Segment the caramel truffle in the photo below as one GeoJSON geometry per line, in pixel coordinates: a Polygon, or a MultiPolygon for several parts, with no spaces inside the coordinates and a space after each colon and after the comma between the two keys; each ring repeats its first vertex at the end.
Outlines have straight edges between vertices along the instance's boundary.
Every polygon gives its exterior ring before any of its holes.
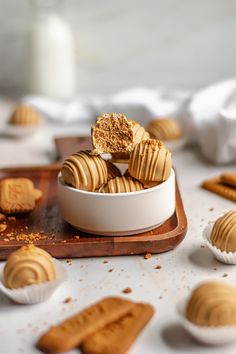
{"type": "Polygon", "coordinates": [[[128,171],[131,176],[139,180],[146,185],[151,185],[163,182],[163,181],[167,180],[170,174],[172,165],[171,158],[171,154],[169,150],[167,150],[161,142],[153,139],[149,139],[138,143],[140,144],[135,145],[134,149],[131,153],[130,159],[128,167],[128,171]]]}
{"type": "Polygon", "coordinates": [[[52,257],[44,250],[33,245],[28,245],[22,247],[16,251],[11,254],[7,260],[6,264],[3,271],[4,279],[5,286],[9,288],[21,288],[29,285],[42,283],[56,279],[56,272],[52,257]]]}
{"type": "Polygon", "coordinates": [[[215,246],[222,251],[231,252],[235,252],[236,250],[236,211],[232,210],[228,212],[223,216],[219,218],[218,218],[214,224],[210,237],[211,243],[215,246]]]}
{"type": "MultiPolygon", "coordinates": [[[[134,134],[134,144],[137,144],[143,140],[145,140],[149,139],[150,135],[149,134],[140,124],[133,120],[128,120],[130,121],[132,125],[132,129],[134,134]]],[[[120,152],[122,153],[116,153],[112,154],[113,161],[119,163],[128,163],[130,157],[130,153],[124,153],[120,152]]]]}
{"type": "Polygon", "coordinates": [[[173,119],[165,118],[161,118],[159,119],[155,119],[150,122],[146,128],[146,129],[149,133],[151,137],[151,138],[155,138],[155,139],[164,141],[173,140],[179,139],[181,136],[181,132],[180,127],[177,121],[173,119]]]}
{"type": "Polygon", "coordinates": [[[31,106],[23,105],[19,105],[12,114],[9,120],[9,124],[14,125],[27,126],[34,125],[38,125],[41,123],[42,119],[38,112],[32,107],[31,106]]]}
{"type": "Polygon", "coordinates": [[[218,282],[208,282],[199,286],[193,291],[186,308],[186,316],[188,320],[197,325],[202,326],[219,326],[236,325],[236,289],[229,285],[218,282]]]}
{"type": "Polygon", "coordinates": [[[116,177],[121,177],[122,175],[120,171],[112,162],[108,161],[106,161],[107,167],[108,176],[108,180],[112,179],[116,177]]]}
{"type": "Polygon", "coordinates": [[[121,114],[111,113],[106,113],[101,116],[97,117],[96,123],[92,127],[91,135],[92,139],[92,143],[95,149],[93,152],[94,154],[109,153],[113,153],[128,152],[132,151],[134,144],[134,133],[132,127],[132,123],[127,119],[125,115],[121,114]]]}
{"type": "Polygon", "coordinates": [[[103,193],[121,193],[134,192],[139,191],[144,189],[143,184],[138,181],[130,177],[126,177],[122,176],[123,177],[117,177],[108,181],[108,183],[100,189],[100,192],[103,193]]]}
{"type": "Polygon", "coordinates": [[[75,188],[88,191],[94,191],[107,182],[108,177],[107,166],[106,162],[99,156],[94,155],[90,155],[89,151],[82,151],[72,155],[65,160],[61,172],[62,176],[65,184],[69,185],[75,188]]]}

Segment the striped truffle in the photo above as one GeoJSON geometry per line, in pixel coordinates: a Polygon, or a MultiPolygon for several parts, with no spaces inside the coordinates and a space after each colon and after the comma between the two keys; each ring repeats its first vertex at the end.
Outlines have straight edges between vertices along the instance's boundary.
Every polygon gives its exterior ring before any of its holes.
{"type": "Polygon", "coordinates": [[[235,252],[236,250],[236,211],[232,210],[228,212],[223,216],[219,218],[218,218],[214,224],[210,237],[211,243],[215,246],[222,251],[231,252],[235,252]]]}
{"type": "Polygon", "coordinates": [[[149,139],[135,145],[134,149],[131,154],[129,163],[128,167],[128,171],[131,176],[139,180],[146,185],[151,184],[154,182],[157,184],[167,180],[170,174],[172,165],[171,158],[171,154],[169,150],[167,150],[161,142],[153,139],[149,139]]]}
{"type": "Polygon", "coordinates": [[[144,189],[143,184],[138,181],[130,177],[126,177],[122,176],[123,177],[117,177],[108,181],[108,183],[100,189],[100,192],[103,193],[121,193],[134,192],[139,191],[144,189]]]}
{"type": "Polygon", "coordinates": [[[193,292],[188,302],[186,309],[186,316],[188,320],[197,325],[202,326],[219,326],[236,325],[236,289],[230,285],[218,282],[207,282],[197,287],[193,292]]]}
{"type": "Polygon", "coordinates": [[[156,119],[151,121],[146,128],[146,129],[149,133],[151,137],[155,139],[164,141],[173,140],[179,139],[181,136],[181,131],[179,125],[176,120],[172,119],[164,118],[160,119],[156,119]]]}
{"type": "Polygon", "coordinates": [[[82,151],[72,155],[65,160],[61,171],[63,179],[65,184],[72,186],[78,189],[89,191],[94,191],[107,182],[108,175],[106,162],[99,156],[91,155],[89,151],[82,151]]]}
{"type": "Polygon", "coordinates": [[[42,119],[38,112],[32,107],[31,106],[23,105],[18,105],[15,110],[12,114],[9,120],[9,124],[14,125],[26,126],[31,125],[37,125],[41,123],[42,119]]]}

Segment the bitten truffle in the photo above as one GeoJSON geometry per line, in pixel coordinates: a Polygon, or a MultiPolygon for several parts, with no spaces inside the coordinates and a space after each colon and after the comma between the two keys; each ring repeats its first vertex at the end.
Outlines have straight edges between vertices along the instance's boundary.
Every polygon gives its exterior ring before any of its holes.
{"type": "Polygon", "coordinates": [[[132,127],[132,123],[128,120],[124,114],[106,113],[101,116],[97,117],[96,123],[92,127],[91,133],[92,141],[95,150],[92,152],[95,154],[110,153],[131,152],[134,146],[134,133],[132,127]]]}
{"type": "MultiPolygon", "coordinates": [[[[134,134],[134,145],[139,143],[143,140],[145,140],[149,139],[150,135],[149,134],[140,124],[133,120],[128,120],[130,121],[132,125],[132,129],[134,134]]],[[[116,153],[112,154],[113,161],[119,163],[128,163],[130,157],[130,153],[124,153],[120,152],[122,153],[116,153]]]]}
{"type": "Polygon", "coordinates": [[[42,283],[56,279],[56,272],[54,264],[51,255],[42,249],[34,246],[35,245],[28,245],[22,247],[16,251],[11,254],[7,260],[3,273],[5,286],[9,288],[21,288],[29,285],[42,283]]]}

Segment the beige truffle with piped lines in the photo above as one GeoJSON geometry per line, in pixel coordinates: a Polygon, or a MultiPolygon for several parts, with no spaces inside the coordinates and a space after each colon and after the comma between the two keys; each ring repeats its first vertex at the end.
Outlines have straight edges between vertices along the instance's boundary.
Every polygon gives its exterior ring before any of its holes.
{"type": "Polygon", "coordinates": [[[231,252],[236,252],[236,210],[232,210],[228,212],[223,216],[219,218],[218,218],[214,224],[210,237],[211,243],[215,246],[222,251],[231,252]]]}
{"type": "Polygon", "coordinates": [[[7,260],[3,273],[5,286],[12,289],[25,287],[25,286],[42,283],[56,279],[56,272],[51,255],[42,249],[33,245],[28,245],[22,247],[16,251],[11,254],[7,260]]]}
{"type": "Polygon", "coordinates": [[[135,145],[134,149],[131,153],[130,159],[128,167],[128,171],[131,176],[140,181],[146,186],[152,186],[157,184],[163,182],[168,179],[171,171],[172,163],[170,150],[166,149],[162,142],[152,139],[147,139],[149,140],[141,141],[139,144],[135,145]]]}
{"type": "Polygon", "coordinates": [[[188,320],[197,325],[202,326],[225,326],[236,325],[236,288],[227,284],[212,281],[212,282],[203,283],[195,289],[193,291],[189,300],[187,304],[186,311],[186,316],[188,320]]]}
{"type": "Polygon", "coordinates": [[[108,181],[108,183],[100,189],[100,192],[103,193],[121,193],[134,192],[139,191],[144,189],[142,183],[130,177],[126,177],[122,176],[123,177],[117,177],[108,181]]]}
{"type": "Polygon", "coordinates": [[[64,161],[61,173],[65,184],[69,185],[75,188],[87,191],[94,191],[100,187],[107,182],[108,178],[108,173],[106,161],[99,156],[94,155],[90,155],[90,151],[81,151],[70,156],[64,161]]]}

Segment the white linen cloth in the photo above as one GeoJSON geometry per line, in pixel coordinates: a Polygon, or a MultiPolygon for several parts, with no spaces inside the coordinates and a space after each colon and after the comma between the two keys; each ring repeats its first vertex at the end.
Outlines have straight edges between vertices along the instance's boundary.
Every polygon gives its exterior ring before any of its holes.
{"type": "Polygon", "coordinates": [[[145,126],[152,118],[163,116],[169,116],[179,119],[185,132],[189,137],[190,141],[197,142],[206,158],[216,163],[226,163],[236,160],[236,79],[230,79],[213,85],[194,93],[186,91],[173,91],[157,89],[137,88],[124,91],[113,95],[105,96],[79,97],[70,102],[65,103],[45,97],[31,96],[24,96],[23,102],[34,106],[38,109],[50,120],[59,123],[66,123],[91,124],[94,120],[96,116],[104,112],[121,112],[138,121],[145,126]]]}

